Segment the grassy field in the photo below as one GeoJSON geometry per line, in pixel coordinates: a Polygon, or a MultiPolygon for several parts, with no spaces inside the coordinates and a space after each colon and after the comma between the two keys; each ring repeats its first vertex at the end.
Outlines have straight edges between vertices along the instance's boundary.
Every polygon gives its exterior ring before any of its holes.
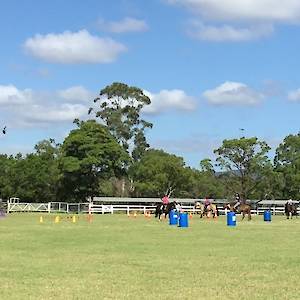
{"type": "Polygon", "coordinates": [[[98,215],[90,225],[81,215],[78,223],[74,224],[66,220],[57,224],[53,222],[54,216],[44,215],[47,220],[39,225],[39,214],[13,214],[0,221],[0,299],[300,299],[300,220],[286,220],[282,217],[274,217],[271,223],[262,222],[262,216],[256,216],[252,222],[242,221],[235,228],[226,227],[225,217],[220,217],[217,221],[192,218],[189,228],[178,228],[169,226],[167,222],[159,222],[139,216],[135,219],[122,215],[98,215]]]}

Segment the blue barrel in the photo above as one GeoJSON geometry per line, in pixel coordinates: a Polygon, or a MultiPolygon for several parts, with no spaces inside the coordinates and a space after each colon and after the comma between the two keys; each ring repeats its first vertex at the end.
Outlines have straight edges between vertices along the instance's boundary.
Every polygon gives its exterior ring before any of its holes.
{"type": "Polygon", "coordinates": [[[171,210],[169,213],[169,225],[177,225],[178,223],[178,215],[176,211],[175,210],[171,210]]]}
{"type": "Polygon", "coordinates": [[[227,226],[236,226],[236,216],[234,212],[228,212],[227,215],[227,226]]]}
{"type": "Polygon", "coordinates": [[[271,222],[271,211],[270,210],[266,210],[265,212],[264,210],[264,221],[271,222]]]}
{"type": "Polygon", "coordinates": [[[179,216],[179,227],[188,227],[188,214],[186,213],[180,213],[179,216]]]}

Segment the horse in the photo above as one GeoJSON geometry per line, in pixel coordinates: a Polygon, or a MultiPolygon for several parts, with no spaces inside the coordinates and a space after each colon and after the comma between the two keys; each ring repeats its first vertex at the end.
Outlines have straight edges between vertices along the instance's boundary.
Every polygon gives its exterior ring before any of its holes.
{"type": "Polygon", "coordinates": [[[228,203],[224,205],[225,210],[226,209],[228,209],[232,212],[241,213],[242,215],[242,220],[244,220],[246,213],[248,216],[248,221],[252,220],[251,219],[251,206],[249,204],[243,203],[238,206],[239,207],[234,207],[235,203],[228,203]]]}
{"type": "Polygon", "coordinates": [[[294,203],[290,203],[288,202],[286,203],[285,204],[285,213],[287,217],[287,219],[291,218],[292,220],[293,216],[296,216],[297,218],[298,215],[297,211],[297,207],[298,205],[294,203]]]}
{"type": "Polygon", "coordinates": [[[197,213],[198,214],[200,214],[200,218],[203,218],[205,215],[208,219],[212,213],[214,219],[215,218],[218,216],[218,210],[216,205],[215,204],[211,204],[209,205],[205,208],[204,204],[200,203],[201,202],[196,202],[194,207],[198,210],[197,213]]]}
{"type": "Polygon", "coordinates": [[[159,217],[158,218],[160,221],[161,219],[161,215],[164,214],[165,219],[166,217],[169,213],[171,210],[176,208],[176,204],[173,202],[171,202],[166,205],[165,205],[162,203],[161,203],[156,206],[155,213],[155,218],[159,217]]]}

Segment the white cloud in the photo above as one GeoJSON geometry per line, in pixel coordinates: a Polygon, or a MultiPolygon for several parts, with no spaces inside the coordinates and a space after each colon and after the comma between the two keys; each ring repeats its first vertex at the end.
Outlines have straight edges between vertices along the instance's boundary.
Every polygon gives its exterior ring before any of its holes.
{"type": "Polygon", "coordinates": [[[8,105],[25,104],[31,102],[32,98],[32,92],[30,89],[20,90],[15,87],[16,86],[10,85],[0,85],[0,105],[3,106],[8,105]]]}
{"type": "Polygon", "coordinates": [[[103,20],[99,20],[98,22],[98,26],[99,28],[109,32],[116,33],[136,32],[140,32],[147,31],[148,27],[147,23],[143,20],[136,19],[134,18],[127,17],[119,21],[116,21],[106,22],[103,20]]]}
{"type": "Polygon", "coordinates": [[[295,24],[300,23],[300,0],[287,0],[283,1],[273,0],[186,0],[164,0],[169,4],[181,6],[187,9],[193,14],[196,19],[191,22],[188,32],[192,37],[204,40],[215,41],[219,42],[224,41],[230,41],[234,42],[252,40],[265,37],[273,33],[275,24],[295,24]]]}
{"type": "Polygon", "coordinates": [[[80,30],[82,31],[74,32],[66,31],[60,34],[51,33],[46,35],[42,35],[38,34],[33,37],[26,40],[24,44],[26,51],[35,57],[39,58],[48,62],[67,64],[90,63],[109,63],[115,61],[120,53],[126,51],[126,47],[122,44],[115,41],[109,38],[102,38],[91,35],[87,30],[80,30]]]}
{"type": "Polygon", "coordinates": [[[209,103],[217,105],[253,105],[257,104],[264,98],[263,94],[252,89],[245,84],[237,82],[231,82],[229,81],[222,84],[214,89],[205,91],[203,94],[204,97],[209,103]]]}
{"type": "Polygon", "coordinates": [[[163,90],[156,94],[151,93],[145,90],[145,94],[151,99],[151,104],[143,109],[144,113],[152,114],[156,114],[164,112],[169,110],[188,111],[192,111],[196,109],[196,101],[194,97],[188,96],[184,91],[177,89],[172,90],[163,90]]]}
{"type": "Polygon", "coordinates": [[[291,90],[288,94],[288,98],[289,100],[297,102],[300,101],[300,87],[299,89],[292,91],[291,90]]]}
{"type": "Polygon", "coordinates": [[[46,107],[40,104],[36,104],[32,106],[28,109],[24,111],[22,115],[26,123],[34,124],[35,123],[47,123],[68,122],[66,121],[72,122],[76,118],[80,118],[87,114],[87,107],[80,104],[76,104],[64,103],[62,104],[50,105],[46,107]]]}
{"type": "Polygon", "coordinates": [[[177,4],[185,7],[195,14],[200,15],[203,19],[217,21],[248,21],[271,22],[269,23],[278,22],[286,23],[293,22],[300,22],[300,1],[296,0],[287,0],[283,1],[273,0],[199,0],[166,0],[171,4],[177,4]]]}
{"type": "Polygon", "coordinates": [[[90,101],[94,99],[93,94],[88,90],[82,86],[74,86],[64,90],[60,90],[58,93],[60,97],[66,100],[71,101],[86,102],[90,101]]]}
{"type": "Polygon", "coordinates": [[[198,39],[219,42],[228,41],[232,41],[234,42],[239,41],[243,41],[254,40],[266,36],[270,35],[273,31],[273,26],[269,25],[263,25],[248,27],[241,27],[239,28],[228,25],[215,26],[211,25],[206,25],[201,22],[195,20],[191,22],[192,26],[192,29],[189,29],[188,32],[191,36],[198,39]]]}
{"type": "Polygon", "coordinates": [[[66,90],[49,92],[44,92],[34,91],[30,89],[21,90],[13,85],[0,85],[0,104],[1,108],[0,113],[0,118],[6,122],[10,127],[15,126],[32,126],[45,125],[53,123],[56,124],[64,122],[71,122],[76,118],[85,119],[87,115],[89,104],[86,98],[87,93],[91,95],[93,94],[83,87],[72,87],[66,90]],[[75,101],[82,101],[82,103],[72,103],[75,101]]]}

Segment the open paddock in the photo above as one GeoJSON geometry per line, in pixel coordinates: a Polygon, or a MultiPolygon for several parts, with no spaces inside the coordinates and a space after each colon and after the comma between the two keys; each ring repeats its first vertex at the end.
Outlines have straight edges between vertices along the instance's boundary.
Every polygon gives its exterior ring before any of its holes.
{"type": "Polygon", "coordinates": [[[38,223],[40,214],[27,214],[11,214],[0,220],[0,265],[1,299],[227,299],[299,299],[300,283],[300,219],[287,220],[282,216],[274,216],[271,223],[263,222],[262,216],[254,216],[252,221],[238,222],[237,227],[226,227],[226,217],[222,216],[217,219],[201,219],[195,216],[190,220],[189,228],[178,228],[169,226],[167,220],[160,222],[153,218],[146,218],[142,215],[130,219],[124,214],[96,214],[90,224],[84,216],[75,223],[67,222],[54,223],[54,215],[50,215],[42,224],[38,223]]]}

